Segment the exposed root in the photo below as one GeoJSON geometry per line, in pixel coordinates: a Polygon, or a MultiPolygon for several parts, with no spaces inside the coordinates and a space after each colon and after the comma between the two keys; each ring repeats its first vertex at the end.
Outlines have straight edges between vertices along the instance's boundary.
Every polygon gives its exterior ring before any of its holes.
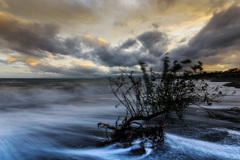
{"type": "Polygon", "coordinates": [[[97,124],[98,128],[103,127],[107,127],[108,129],[115,130],[116,128],[106,123],[101,122],[97,124]]]}
{"type": "Polygon", "coordinates": [[[148,126],[144,126],[141,124],[137,122],[133,122],[130,124],[136,124],[139,126],[134,126],[130,125],[126,127],[122,128],[117,128],[105,123],[98,123],[98,127],[106,127],[107,129],[114,130],[107,135],[108,139],[103,142],[103,145],[108,144],[119,142],[128,143],[126,144],[131,145],[133,141],[137,139],[141,139],[141,145],[143,145],[146,143],[151,143],[152,148],[153,147],[164,142],[164,134],[163,130],[169,127],[167,126],[169,125],[162,125],[148,126]]]}

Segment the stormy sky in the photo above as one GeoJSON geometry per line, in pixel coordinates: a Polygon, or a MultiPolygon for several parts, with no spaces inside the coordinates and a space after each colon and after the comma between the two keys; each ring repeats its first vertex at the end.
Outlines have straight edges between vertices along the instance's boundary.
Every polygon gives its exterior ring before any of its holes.
{"type": "Polygon", "coordinates": [[[0,78],[28,78],[51,77],[68,77],[85,78],[104,77],[117,74],[120,68],[130,71],[136,69],[139,60],[143,61],[150,66],[154,68],[159,68],[162,59],[167,55],[173,60],[179,60],[190,59],[194,62],[203,61],[205,71],[224,70],[239,67],[240,58],[240,0],[124,0],[0,0],[0,78]]]}

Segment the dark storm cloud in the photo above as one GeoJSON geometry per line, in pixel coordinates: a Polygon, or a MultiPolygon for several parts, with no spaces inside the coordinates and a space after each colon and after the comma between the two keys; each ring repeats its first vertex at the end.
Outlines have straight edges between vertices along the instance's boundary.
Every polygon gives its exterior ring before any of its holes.
{"type": "Polygon", "coordinates": [[[162,54],[166,52],[168,43],[167,35],[161,32],[157,31],[148,31],[138,36],[137,38],[149,53],[157,57],[161,56],[162,54]]]}
{"type": "Polygon", "coordinates": [[[166,50],[167,43],[168,41],[165,34],[157,31],[147,32],[137,36],[137,40],[133,38],[126,41],[121,45],[115,47],[111,47],[106,41],[100,38],[95,38],[88,35],[81,37],[75,37],[63,38],[59,37],[60,28],[56,25],[50,24],[33,23],[26,21],[20,19],[12,15],[1,12],[0,17],[0,40],[4,45],[4,47],[18,52],[18,53],[22,54],[23,58],[16,58],[16,61],[26,62],[23,57],[29,56],[33,58],[44,58],[52,55],[56,57],[60,55],[67,55],[79,58],[83,58],[108,67],[118,66],[129,67],[137,65],[139,60],[152,64],[158,60],[155,58],[161,56],[166,50]],[[90,51],[82,51],[84,50],[81,48],[90,49],[90,51]],[[134,48],[133,46],[139,43],[139,46],[134,48]],[[131,49],[127,50],[124,49],[131,49]]]}
{"type": "Polygon", "coordinates": [[[207,48],[211,49],[222,48],[234,45],[236,41],[240,38],[240,7],[233,7],[231,8],[230,8],[226,11],[221,12],[213,16],[213,17],[207,25],[189,42],[189,45],[200,48],[207,48]]]}
{"type": "Polygon", "coordinates": [[[137,40],[133,38],[131,38],[127,40],[121,45],[116,47],[112,47],[108,45],[107,45],[103,47],[97,47],[93,50],[87,53],[82,54],[77,57],[87,59],[89,60],[93,60],[105,66],[114,67],[114,66],[131,67],[137,65],[139,60],[143,61],[146,63],[153,64],[158,62],[161,55],[166,52],[168,43],[167,36],[161,32],[156,31],[152,31],[150,32],[146,32],[138,36],[137,35],[137,40]],[[135,48],[134,45],[137,45],[135,44],[139,44],[139,46],[135,48]],[[131,50],[126,50],[124,49],[129,49],[131,50]]]}
{"type": "Polygon", "coordinates": [[[170,56],[172,57],[196,59],[203,57],[217,56],[224,53],[238,50],[239,52],[240,48],[240,7],[232,7],[227,10],[214,15],[205,27],[195,36],[189,41],[188,45],[182,46],[172,50],[170,56]]]}
{"type": "Polygon", "coordinates": [[[143,44],[144,47],[149,48],[150,48],[162,40],[165,40],[163,33],[156,31],[149,31],[147,32],[146,32],[142,34],[137,37],[139,41],[143,44]]]}
{"type": "Polygon", "coordinates": [[[121,46],[121,48],[126,49],[127,49],[135,45],[137,42],[135,39],[129,38],[131,39],[126,40],[121,46]]]}
{"type": "Polygon", "coordinates": [[[32,23],[25,21],[19,19],[9,14],[1,12],[0,17],[0,40],[4,45],[4,46],[13,50],[19,52],[32,56],[37,57],[42,57],[47,56],[46,51],[51,53],[55,55],[58,54],[68,55],[69,54],[76,54],[80,50],[79,41],[77,38],[67,38],[65,39],[58,37],[59,30],[60,28],[56,25],[52,24],[48,24],[32,23]]]}
{"type": "Polygon", "coordinates": [[[139,60],[143,60],[149,63],[153,63],[157,61],[156,60],[155,57],[144,52],[141,52],[141,50],[130,51],[126,51],[118,47],[113,48],[109,47],[110,48],[100,48],[96,49],[93,51],[89,52],[89,54],[85,54],[85,57],[80,57],[83,58],[90,59],[105,66],[112,67],[117,67],[115,66],[122,67],[131,67],[137,65],[139,60]]]}

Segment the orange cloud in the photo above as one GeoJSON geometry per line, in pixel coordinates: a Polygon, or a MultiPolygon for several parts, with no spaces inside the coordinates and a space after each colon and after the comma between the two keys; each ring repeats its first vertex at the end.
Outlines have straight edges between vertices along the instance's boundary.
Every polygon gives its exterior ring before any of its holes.
{"type": "Polygon", "coordinates": [[[38,61],[34,59],[28,59],[24,62],[27,64],[31,66],[36,66],[38,63],[38,61]]]}
{"type": "Polygon", "coordinates": [[[92,62],[88,61],[84,61],[78,62],[80,61],[75,61],[73,62],[75,65],[79,65],[85,67],[93,67],[94,65],[92,62]]]}
{"type": "Polygon", "coordinates": [[[82,38],[86,39],[90,39],[92,37],[88,34],[86,34],[82,36],[84,37],[82,38]]]}
{"type": "Polygon", "coordinates": [[[5,61],[10,63],[13,62],[22,62],[27,64],[31,66],[36,66],[38,64],[38,60],[36,59],[28,58],[21,56],[13,56],[15,57],[10,56],[9,55],[8,60],[5,61]]]}
{"type": "Polygon", "coordinates": [[[10,56],[9,55],[7,62],[10,62],[8,63],[13,62],[17,61],[17,59],[10,56]]]}
{"type": "Polygon", "coordinates": [[[100,43],[105,45],[106,43],[107,45],[107,41],[101,38],[97,38],[97,39],[100,43]]]}
{"type": "Polygon", "coordinates": [[[93,46],[97,46],[98,47],[99,46],[104,47],[109,43],[107,41],[102,38],[95,38],[88,34],[86,34],[82,36],[83,41],[88,45],[93,46]]]}

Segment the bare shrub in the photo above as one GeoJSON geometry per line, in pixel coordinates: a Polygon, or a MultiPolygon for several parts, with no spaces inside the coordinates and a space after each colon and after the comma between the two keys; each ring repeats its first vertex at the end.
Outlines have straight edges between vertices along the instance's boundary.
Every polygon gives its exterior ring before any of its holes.
{"type": "Polygon", "coordinates": [[[128,73],[122,70],[121,69],[121,74],[117,79],[110,78],[109,81],[113,93],[119,101],[116,107],[120,105],[124,106],[126,110],[126,115],[121,121],[119,116],[114,126],[104,123],[98,123],[98,127],[104,127],[112,131],[107,135],[108,137],[106,143],[121,142],[130,142],[137,138],[145,139],[146,137],[151,138],[153,144],[165,141],[163,131],[168,126],[163,124],[154,124],[154,126],[147,126],[142,124],[141,122],[151,120],[151,119],[161,115],[167,115],[168,113],[175,112],[181,120],[183,113],[183,111],[191,105],[199,105],[205,102],[210,106],[212,102],[219,101],[225,95],[219,87],[213,88],[209,88],[208,84],[203,80],[199,78],[203,70],[201,62],[193,66],[187,67],[191,61],[187,60],[180,62],[174,61],[171,65],[169,58],[165,57],[163,60],[163,70],[160,74],[155,72],[151,69],[147,71],[144,62],[139,62],[142,73],[142,77],[134,76],[134,72],[128,73]]]}

